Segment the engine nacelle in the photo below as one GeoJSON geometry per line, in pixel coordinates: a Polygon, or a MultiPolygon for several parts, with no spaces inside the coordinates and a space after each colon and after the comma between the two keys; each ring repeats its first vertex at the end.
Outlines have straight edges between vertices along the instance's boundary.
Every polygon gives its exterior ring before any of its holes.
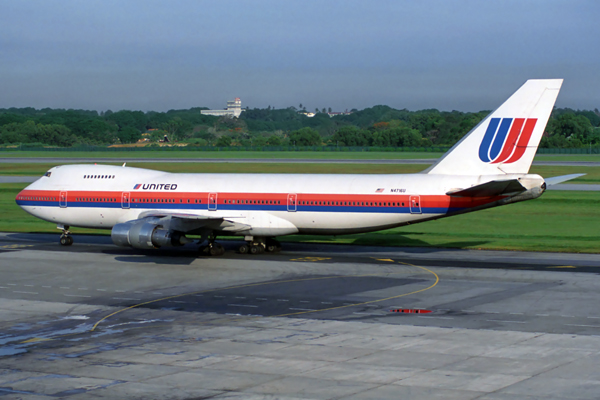
{"type": "Polygon", "coordinates": [[[182,233],[164,229],[158,224],[158,218],[148,218],[148,219],[133,221],[117,224],[112,228],[111,235],[113,243],[119,246],[132,247],[140,249],[152,249],[167,246],[181,246],[189,241],[182,233]]]}

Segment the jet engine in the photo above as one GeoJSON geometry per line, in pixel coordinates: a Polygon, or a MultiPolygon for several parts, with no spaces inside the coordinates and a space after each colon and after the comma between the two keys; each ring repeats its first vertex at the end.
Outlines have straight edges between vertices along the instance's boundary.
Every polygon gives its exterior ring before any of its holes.
{"type": "Polygon", "coordinates": [[[165,229],[160,225],[158,218],[149,218],[145,219],[131,221],[114,225],[111,232],[111,236],[113,243],[119,246],[132,247],[140,249],[152,249],[167,246],[181,246],[191,241],[183,234],[179,232],[165,229]]]}

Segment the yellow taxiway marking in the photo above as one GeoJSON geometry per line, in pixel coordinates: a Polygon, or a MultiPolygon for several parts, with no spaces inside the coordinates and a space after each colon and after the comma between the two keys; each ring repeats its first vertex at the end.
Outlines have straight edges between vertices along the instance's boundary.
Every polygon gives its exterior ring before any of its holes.
{"type": "Polygon", "coordinates": [[[378,261],[392,262],[396,262],[394,260],[390,259],[383,259],[371,257],[374,259],[378,261]]]}
{"type": "Polygon", "coordinates": [[[11,244],[13,245],[8,245],[0,246],[0,249],[13,249],[29,247],[33,247],[33,245],[21,244],[11,244]]]}
{"type": "Polygon", "coordinates": [[[30,343],[44,341],[49,341],[54,339],[46,338],[39,338],[35,337],[21,342],[22,343],[30,343]]]}
{"type": "Polygon", "coordinates": [[[289,261],[304,261],[302,262],[310,261],[308,262],[315,261],[320,261],[332,259],[329,257],[304,257],[302,258],[292,259],[289,261]]]}
{"type": "Polygon", "coordinates": [[[550,269],[550,268],[554,269],[563,268],[577,268],[574,266],[553,266],[551,267],[546,267],[550,269]]]}

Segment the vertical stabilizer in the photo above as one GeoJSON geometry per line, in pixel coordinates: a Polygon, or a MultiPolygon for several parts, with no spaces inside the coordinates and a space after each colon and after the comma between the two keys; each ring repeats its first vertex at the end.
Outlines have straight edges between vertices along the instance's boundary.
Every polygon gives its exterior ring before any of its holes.
{"type": "Polygon", "coordinates": [[[529,80],[498,108],[490,114],[453,147],[436,163],[425,172],[430,174],[465,175],[493,175],[515,173],[528,173],[556,99],[563,81],[562,79],[545,79],[543,80],[529,80]]]}

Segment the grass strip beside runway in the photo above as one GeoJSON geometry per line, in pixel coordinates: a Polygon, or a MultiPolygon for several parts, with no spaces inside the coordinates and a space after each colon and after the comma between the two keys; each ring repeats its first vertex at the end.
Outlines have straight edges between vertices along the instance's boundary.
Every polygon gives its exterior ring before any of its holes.
{"type": "MultiPolygon", "coordinates": [[[[476,249],[497,249],[539,251],[580,252],[600,253],[600,231],[597,226],[600,219],[600,192],[552,191],[535,200],[424,223],[378,232],[357,235],[337,236],[292,236],[280,238],[285,241],[315,242],[366,245],[436,247],[476,249]]],[[[19,232],[37,232],[56,233],[58,242],[58,231],[52,223],[42,221],[26,213],[17,206],[14,199],[18,193],[27,184],[0,184],[0,231],[19,232]]],[[[73,228],[74,235],[85,233],[110,234],[108,230],[96,230],[73,228]]]]}
{"type": "MultiPolygon", "coordinates": [[[[113,158],[117,160],[123,159],[144,158],[226,158],[234,160],[242,158],[249,159],[354,159],[438,159],[445,153],[439,152],[409,152],[387,151],[198,151],[176,150],[162,150],[148,151],[140,150],[132,151],[122,150],[100,151],[68,151],[54,150],[52,151],[0,151],[0,158],[113,158]]],[[[537,154],[534,161],[577,161],[600,162],[600,154],[537,154]]]]}
{"type": "MultiPolygon", "coordinates": [[[[154,163],[141,163],[133,162],[126,165],[139,168],[158,169],[166,172],[181,173],[302,173],[355,174],[402,174],[417,173],[426,169],[430,165],[416,164],[335,164],[303,163],[299,164],[279,163],[237,163],[233,162],[219,163],[162,163],[158,165],[154,163]]],[[[579,173],[587,174],[568,183],[600,184],[600,167],[578,166],[532,166],[530,173],[548,177],[579,173]]],[[[37,163],[28,164],[20,163],[0,163],[0,175],[23,176],[42,176],[46,171],[55,166],[55,164],[37,163]]],[[[110,163],[110,165],[122,165],[122,163],[110,163]]]]}

